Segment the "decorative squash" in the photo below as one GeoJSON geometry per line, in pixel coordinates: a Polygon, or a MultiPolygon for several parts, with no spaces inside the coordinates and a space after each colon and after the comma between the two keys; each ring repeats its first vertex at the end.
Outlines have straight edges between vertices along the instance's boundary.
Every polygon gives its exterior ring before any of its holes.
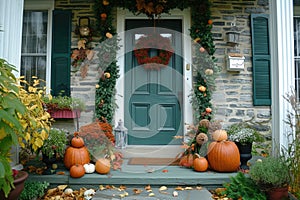
{"type": "Polygon", "coordinates": [[[188,167],[188,168],[193,166],[194,159],[192,154],[187,154],[182,157],[181,158],[179,162],[180,167],[181,166],[188,167]]]}
{"type": "Polygon", "coordinates": [[[83,166],[85,170],[85,173],[94,173],[95,169],[95,165],[92,163],[87,163],[89,164],[84,164],[83,166]]]}
{"type": "Polygon", "coordinates": [[[83,166],[84,165],[77,164],[72,166],[71,165],[70,172],[70,176],[74,178],[79,178],[83,176],[84,176],[85,172],[85,170],[83,166]]]}
{"type": "Polygon", "coordinates": [[[90,162],[90,156],[88,150],[85,146],[80,148],[75,148],[70,146],[66,149],[64,157],[64,164],[67,169],[68,169],[72,166],[76,164],[80,164],[82,165],[86,164],[90,162]]]}
{"type": "Polygon", "coordinates": [[[230,141],[225,141],[217,142],[213,141],[215,142],[210,143],[208,149],[208,156],[207,154],[209,165],[213,170],[221,172],[232,172],[237,171],[240,165],[240,154],[238,148],[234,142],[230,141]]]}
{"type": "Polygon", "coordinates": [[[198,154],[194,154],[197,156],[194,160],[193,164],[194,168],[195,171],[202,172],[206,171],[208,168],[208,162],[206,158],[204,157],[202,157],[198,154]]]}
{"type": "Polygon", "coordinates": [[[84,146],[84,141],[82,137],[80,137],[78,132],[76,132],[75,131],[74,136],[71,140],[71,146],[76,148],[80,148],[84,146]]]}
{"type": "Polygon", "coordinates": [[[226,140],[228,139],[228,135],[226,131],[224,130],[220,130],[222,129],[218,130],[217,130],[212,133],[212,140],[215,141],[221,141],[226,140]]]}
{"type": "Polygon", "coordinates": [[[95,168],[96,172],[98,172],[100,174],[105,174],[109,173],[111,167],[110,160],[105,158],[101,158],[97,160],[95,164],[95,168]]]}

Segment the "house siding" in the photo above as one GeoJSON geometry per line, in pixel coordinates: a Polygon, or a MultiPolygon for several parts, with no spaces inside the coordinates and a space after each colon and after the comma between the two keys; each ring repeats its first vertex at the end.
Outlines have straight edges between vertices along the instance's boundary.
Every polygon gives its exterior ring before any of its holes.
{"type": "MultiPolygon", "coordinates": [[[[222,67],[222,71],[216,81],[217,88],[213,95],[212,102],[215,108],[215,119],[221,119],[225,127],[235,122],[240,122],[254,118],[254,121],[259,122],[269,121],[265,126],[259,127],[266,133],[270,133],[270,126],[271,110],[270,106],[253,106],[252,77],[251,32],[250,27],[250,15],[254,13],[269,13],[269,9],[268,0],[230,0],[226,1],[212,0],[212,4],[213,34],[215,41],[216,51],[214,55],[218,59],[217,64],[222,67]],[[245,70],[237,72],[227,71],[226,66],[226,56],[230,53],[239,53],[245,55],[245,70]],[[236,21],[236,25],[240,32],[240,44],[236,47],[231,47],[226,44],[226,34],[230,29],[233,21],[236,21]]],[[[79,123],[80,126],[91,122],[93,119],[95,104],[95,86],[99,79],[97,54],[90,64],[86,78],[81,77],[79,72],[71,73],[71,92],[73,96],[83,99],[86,103],[87,107],[87,111],[82,113],[79,123]]],[[[75,30],[79,17],[83,16],[87,16],[91,18],[91,24],[95,23],[93,7],[93,1],[55,0],[55,9],[72,9],[73,16],[72,25],[72,48],[76,48],[79,37],[75,34],[75,30]]],[[[97,42],[97,37],[93,39],[97,42]]]]}

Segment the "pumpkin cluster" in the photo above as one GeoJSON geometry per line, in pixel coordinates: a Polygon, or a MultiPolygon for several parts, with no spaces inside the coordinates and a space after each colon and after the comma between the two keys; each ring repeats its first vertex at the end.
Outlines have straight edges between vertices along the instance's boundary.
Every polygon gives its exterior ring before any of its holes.
{"type": "Polygon", "coordinates": [[[205,171],[209,168],[215,171],[222,172],[233,172],[238,170],[240,165],[240,154],[238,148],[234,142],[228,140],[228,135],[226,131],[222,129],[219,122],[211,122],[206,119],[202,119],[197,126],[190,127],[190,134],[192,134],[192,138],[185,151],[181,157],[178,165],[185,167],[192,168],[196,171],[201,172],[205,171]]]}

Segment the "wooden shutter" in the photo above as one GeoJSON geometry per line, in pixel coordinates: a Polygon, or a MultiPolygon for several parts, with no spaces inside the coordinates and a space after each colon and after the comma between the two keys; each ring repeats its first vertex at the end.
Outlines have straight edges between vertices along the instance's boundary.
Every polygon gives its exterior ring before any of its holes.
{"type": "Polygon", "coordinates": [[[253,73],[253,104],[257,106],[262,106],[271,105],[271,73],[270,56],[269,33],[269,20],[268,15],[264,14],[251,14],[251,22],[252,44],[252,51],[253,73]]]}
{"type": "Polygon", "coordinates": [[[52,95],[56,96],[61,93],[64,95],[70,96],[70,72],[71,60],[70,56],[71,52],[71,25],[72,15],[71,11],[67,10],[54,10],[53,13],[52,37],[52,51],[51,74],[51,83],[52,95]]]}

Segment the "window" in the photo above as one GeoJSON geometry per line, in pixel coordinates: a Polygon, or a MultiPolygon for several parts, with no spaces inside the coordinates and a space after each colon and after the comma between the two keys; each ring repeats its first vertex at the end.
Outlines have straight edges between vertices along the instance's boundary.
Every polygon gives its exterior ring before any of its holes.
{"type": "Polygon", "coordinates": [[[46,80],[46,76],[47,60],[47,49],[48,15],[48,11],[35,11],[28,10],[24,11],[23,22],[22,42],[21,61],[21,75],[24,76],[27,81],[30,82],[33,75],[41,79],[46,80]]]}
{"type": "Polygon", "coordinates": [[[299,102],[300,96],[300,16],[296,16],[295,18],[294,16],[294,50],[295,74],[295,87],[297,94],[298,100],[299,102]]]}

